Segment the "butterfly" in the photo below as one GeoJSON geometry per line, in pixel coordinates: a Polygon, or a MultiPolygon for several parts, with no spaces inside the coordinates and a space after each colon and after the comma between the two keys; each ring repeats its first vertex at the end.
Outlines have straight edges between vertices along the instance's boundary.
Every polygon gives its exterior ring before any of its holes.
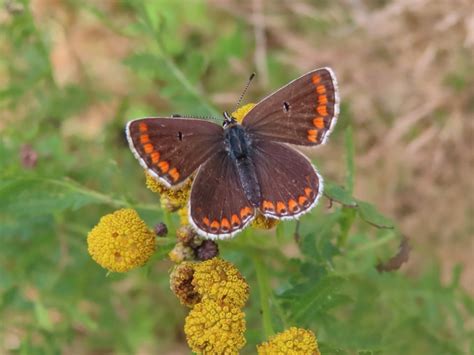
{"type": "Polygon", "coordinates": [[[322,68],[311,71],[292,81],[256,104],[245,116],[241,123],[224,111],[223,125],[202,119],[186,117],[154,117],[137,119],[126,123],[126,134],[131,150],[143,168],[156,179],[169,188],[180,186],[196,172],[191,189],[188,209],[189,221],[201,236],[212,239],[228,238],[243,230],[255,217],[258,211],[266,217],[278,219],[293,219],[311,210],[316,204],[323,191],[323,180],[308,158],[292,147],[292,145],[313,147],[325,143],[336,123],[339,111],[339,98],[336,77],[331,68],[322,68]]]}

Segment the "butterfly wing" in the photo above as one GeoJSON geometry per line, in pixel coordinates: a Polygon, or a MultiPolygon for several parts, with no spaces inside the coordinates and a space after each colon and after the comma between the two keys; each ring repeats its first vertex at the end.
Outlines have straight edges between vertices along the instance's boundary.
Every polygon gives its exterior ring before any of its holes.
{"type": "Polygon", "coordinates": [[[126,127],[126,133],[130,148],[142,166],[153,176],[169,187],[178,185],[184,181],[202,164],[223,147],[223,128],[216,124],[203,120],[176,118],[144,118],[129,122],[126,127]]]}
{"type": "Polygon", "coordinates": [[[265,216],[280,219],[288,219],[295,218],[307,212],[316,205],[318,199],[322,193],[323,187],[323,180],[309,160],[303,155],[294,149],[284,144],[263,139],[254,142],[254,150],[252,156],[260,186],[262,197],[260,210],[265,216]]]}
{"type": "Polygon", "coordinates": [[[220,151],[209,159],[199,170],[193,183],[189,205],[189,220],[201,236],[213,239],[221,239],[231,237],[243,229],[251,222],[255,215],[255,209],[247,199],[241,185],[235,165],[229,156],[226,151],[220,151]]]}
{"type": "Polygon", "coordinates": [[[335,125],[339,111],[339,100],[336,77],[330,68],[322,68],[307,73],[291,82],[279,90],[263,99],[246,115],[242,123],[251,134],[266,137],[271,140],[305,146],[312,146],[324,144],[335,125]]]}

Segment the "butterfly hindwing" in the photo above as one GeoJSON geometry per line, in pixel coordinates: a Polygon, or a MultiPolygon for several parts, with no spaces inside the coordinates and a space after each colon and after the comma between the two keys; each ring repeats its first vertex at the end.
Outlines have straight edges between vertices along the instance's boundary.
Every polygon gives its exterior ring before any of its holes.
{"type": "Polygon", "coordinates": [[[223,146],[223,127],[207,121],[196,119],[166,118],[142,118],[127,123],[126,132],[130,148],[141,164],[150,174],[161,181],[168,187],[178,185],[188,178],[197,168],[223,146]]]}
{"type": "Polygon", "coordinates": [[[250,203],[246,197],[241,185],[235,165],[225,150],[221,150],[208,160],[199,170],[193,183],[189,205],[189,213],[190,221],[200,234],[208,238],[217,239],[227,238],[232,236],[240,231],[248,225],[254,217],[255,213],[255,209],[250,203]]]}
{"type": "Polygon", "coordinates": [[[274,218],[283,219],[295,218],[307,212],[316,205],[318,199],[322,193],[323,181],[310,161],[300,153],[287,145],[266,140],[257,140],[254,145],[255,148],[252,157],[260,184],[262,198],[260,210],[265,216],[274,218]]]}
{"type": "Polygon", "coordinates": [[[339,111],[339,100],[336,77],[330,68],[322,68],[310,72],[296,79],[274,93],[261,100],[245,117],[242,124],[248,129],[249,133],[275,141],[307,146],[313,146],[325,143],[336,122],[339,111]]]}

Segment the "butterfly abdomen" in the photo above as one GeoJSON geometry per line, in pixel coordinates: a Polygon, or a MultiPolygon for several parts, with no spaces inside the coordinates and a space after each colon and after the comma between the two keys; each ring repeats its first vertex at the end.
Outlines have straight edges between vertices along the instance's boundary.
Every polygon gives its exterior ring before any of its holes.
{"type": "Polygon", "coordinates": [[[241,125],[236,124],[225,129],[224,137],[226,150],[236,167],[240,182],[247,198],[254,207],[258,207],[261,202],[261,192],[254,164],[251,157],[252,146],[251,145],[251,140],[249,136],[241,125]]]}

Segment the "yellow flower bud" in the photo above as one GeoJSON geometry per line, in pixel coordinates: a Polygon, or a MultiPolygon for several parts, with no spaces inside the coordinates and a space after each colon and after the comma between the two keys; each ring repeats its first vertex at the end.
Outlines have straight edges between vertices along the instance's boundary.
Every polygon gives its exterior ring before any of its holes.
{"type": "Polygon", "coordinates": [[[180,242],[179,241],[169,253],[168,255],[171,261],[175,263],[180,263],[184,261],[188,261],[196,259],[195,258],[195,253],[193,249],[191,247],[187,246],[180,242]]]}
{"type": "Polygon", "coordinates": [[[107,269],[114,272],[125,272],[145,264],[155,251],[155,235],[140,218],[136,211],[132,209],[122,209],[110,214],[106,215],[101,218],[99,222],[89,233],[87,239],[89,253],[98,264],[107,269]]]}
{"type": "Polygon", "coordinates": [[[192,283],[194,272],[194,263],[190,262],[183,262],[175,267],[171,273],[170,278],[170,288],[184,306],[192,307],[199,302],[201,298],[200,295],[196,292],[192,283]]]}

